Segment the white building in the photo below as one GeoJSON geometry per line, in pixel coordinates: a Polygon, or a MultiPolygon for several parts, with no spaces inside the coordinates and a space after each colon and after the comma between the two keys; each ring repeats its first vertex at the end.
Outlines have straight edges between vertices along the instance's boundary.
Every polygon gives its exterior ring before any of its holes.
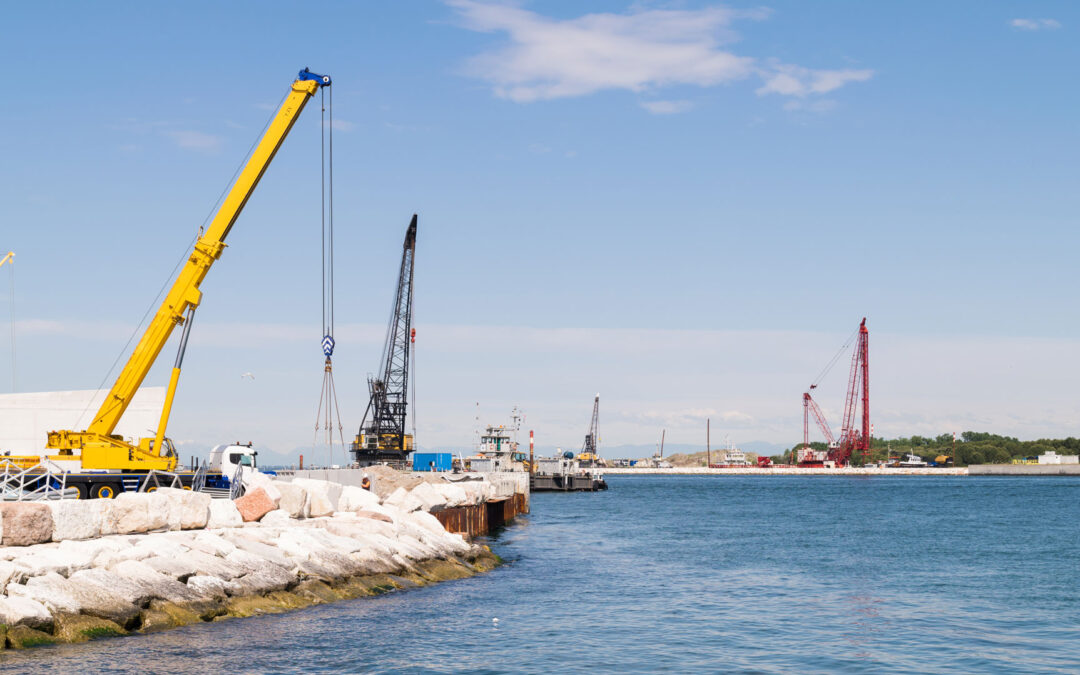
{"type": "Polygon", "coordinates": [[[1038,457],[1038,464],[1044,465],[1076,464],[1080,463],[1080,455],[1059,455],[1054,451],[1049,451],[1038,457]]]}
{"type": "MultiPolygon", "coordinates": [[[[0,453],[39,455],[44,452],[48,432],[62,429],[83,430],[90,422],[107,394],[107,390],[92,391],[68,391],[6,394],[0,395],[0,453]]],[[[156,432],[165,398],[166,387],[145,387],[137,392],[115,431],[126,438],[152,437],[156,432]]]]}

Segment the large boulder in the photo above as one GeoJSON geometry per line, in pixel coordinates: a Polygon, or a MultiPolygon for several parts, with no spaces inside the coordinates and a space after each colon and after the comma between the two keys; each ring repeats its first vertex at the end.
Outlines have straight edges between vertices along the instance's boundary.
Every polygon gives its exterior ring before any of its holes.
{"type": "Polygon", "coordinates": [[[410,493],[423,503],[423,510],[427,511],[438,510],[446,507],[446,499],[431,483],[425,482],[411,489],[410,493]]]}
{"type": "Polygon", "coordinates": [[[308,494],[308,516],[313,517],[329,516],[338,509],[342,486],[339,484],[321,480],[298,478],[292,482],[305,489],[308,494]]]}
{"type": "Polygon", "coordinates": [[[0,597],[0,622],[9,627],[22,626],[44,631],[50,631],[54,622],[51,612],[40,602],[24,597],[0,597]]]}
{"type": "Polygon", "coordinates": [[[219,499],[211,501],[210,506],[207,527],[209,529],[236,527],[242,526],[244,521],[234,502],[230,500],[219,499]]]}
{"type": "Polygon", "coordinates": [[[237,499],[234,502],[244,522],[252,522],[260,520],[266,514],[276,509],[276,505],[267,492],[263,487],[259,487],[237,499]]]}
{"type": "Polygon", "coordinates": [[[55,614],[60,612],[74,614],[83,613],[113,621],[121,625],[126,625],[138,615],[139,609],[112,590],[102,587],[89,585],[66,579],[54,572],[45,575],[29,578],[24,585],[14,585],[9,587],[8,592],[9,597],[24,597],[41,603],[55,614]]]}
{"type": "Polygon", "coordinates": [[[438,483],[431,485],[446,499],[446,506],[453,507],[465,505],[470,503],[469,496],[465,489],[457,485],[446,482],[438,483]]]}
{"type": "Polygon", "coordinates": [[[166,500],[167,524],[169,530],[184,530],[205,528],[208,520],[211,497],[207,494],[179,488],[162,488],[153,493],[166,500]]]}
{"type": "Polygon", "coordinates": [[[107,500],[60,500],[46,502],[51,511],[53,526],[52,541],[92,539],[101,536],[102,515],[107,505],[107,500]]]}
{"type": "Polygon", "coordinates": [[[25,577],[25,572],[14,563],[10,561],[0,561],[0,594],[2,594],[9,583],[17,583],[22,581],[25,577]]]}
{"type": "Polygon", "coordinates": [[[281,495],[277,488],[277,482],[270,476],[261,472],[255,471],[250,472],[245,472],[242,479],[245,489],[249,493],[257,489],[262,488],[274,503],[276,507],[281,497],[281,495]]]}
{"type": "Polygon", "coordinates": [[[152,493],[123,492],[116,496],[103,519],[102,530],[115,528],[115,532],[122,534],[143,533],[168,527],[167,499],[163,496],[156,496],[152,493]]]}
{"type": "Polygon", "coordinates": [[[409,512],[424,508],[425,502],[416,495],[402,487],[400,487],[388,496],[384,501],[384,506],[392,506],[406,512],[409,512]]]}
{"type": "Polygon", "coordinates": [[[363,510],[371,506],[375,506],[379,505],[379,499],[376,494],[368,490],[353,486],[343,486],[338,507],[339,511],[348,511],[355,512],[363,510]]]}
{"type": "Polygon", "coordinates": [[[290,525],[292,519],[289,513],[282,509],[275,509],[265,514],[259,521],[262,525],[278,527],[286,527],[290,525]]]}
{"type": "Polygon", "coordinates": [[[13,502],[9,503],[0,503],[0,528],[2,532],[0,543],[5,546],[25,546],[47,542],[51,540],[53,527],[52,513],[50,507],[43,503],[33,502],[13,502]]]}
{"type": "Polygon", "coordinates": [[[288,513],[291,518],[302,518],[307,516],[308,496],[307,491],[299,485],[281,480],[275,480],[273,483],[280,496],[278,503],[278,508],[288,513]]]}

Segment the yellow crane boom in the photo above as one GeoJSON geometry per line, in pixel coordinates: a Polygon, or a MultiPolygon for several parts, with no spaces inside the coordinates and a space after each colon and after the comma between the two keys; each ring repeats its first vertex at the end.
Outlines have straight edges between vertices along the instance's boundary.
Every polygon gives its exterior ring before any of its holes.
{"type": "Polygon", "coordinates": [[[83,469],[149,469],[172,470],[176,467],[176,453],[164,447],[164,432],[179,373],[180,357],[173,370],[156,439],[140,439],[137,446],[130,445],[112,433],[175,327],[190,321],[191,313],[201,300],[200,284],[225,247],[225,239],[271,161],[309,99],[322,87],[331,85],[330,77],[312,73],[305,69],[292,84],[291,89],[205,233],[198,239],[189,258],[89,426],[83,431],[61,430],[48,433],[47,448],[60,450],[58,459],[71,459],[75,450],[80,450],[83,469]]]}
{"type": "Polygon", "coordinates": [[[6,263],[11,262],[13,263],[16,254],[12,251],[6,254],[3,258],[0,258],[0,268],[6,263]]]}

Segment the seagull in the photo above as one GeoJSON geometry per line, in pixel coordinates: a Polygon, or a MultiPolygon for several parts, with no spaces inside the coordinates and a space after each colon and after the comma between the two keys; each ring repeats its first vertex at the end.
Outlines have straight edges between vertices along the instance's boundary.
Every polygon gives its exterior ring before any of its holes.
{"type": "Polygon", "coordinates": [[[255,376],[250,372],[245,372],[247,373],[243,373],[240,377],[243,379],[244,378],[250,378],[251,380],[255,380],[255,376]]]}

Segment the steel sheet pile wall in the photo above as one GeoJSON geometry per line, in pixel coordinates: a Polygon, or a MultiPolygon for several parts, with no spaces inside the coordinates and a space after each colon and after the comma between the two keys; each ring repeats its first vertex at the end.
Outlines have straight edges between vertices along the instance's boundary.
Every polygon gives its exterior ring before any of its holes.
{"type": "Polygon", "coordinates": [[[467,506],[452,507],[432,513],[449,532],[464,534],[471,537],[487,534],[491,531],[508,523],[517,515],[528,512],[528,500],[526,494],[516,493],[509,498],[490,500],[482,504],[467,506]]]}

